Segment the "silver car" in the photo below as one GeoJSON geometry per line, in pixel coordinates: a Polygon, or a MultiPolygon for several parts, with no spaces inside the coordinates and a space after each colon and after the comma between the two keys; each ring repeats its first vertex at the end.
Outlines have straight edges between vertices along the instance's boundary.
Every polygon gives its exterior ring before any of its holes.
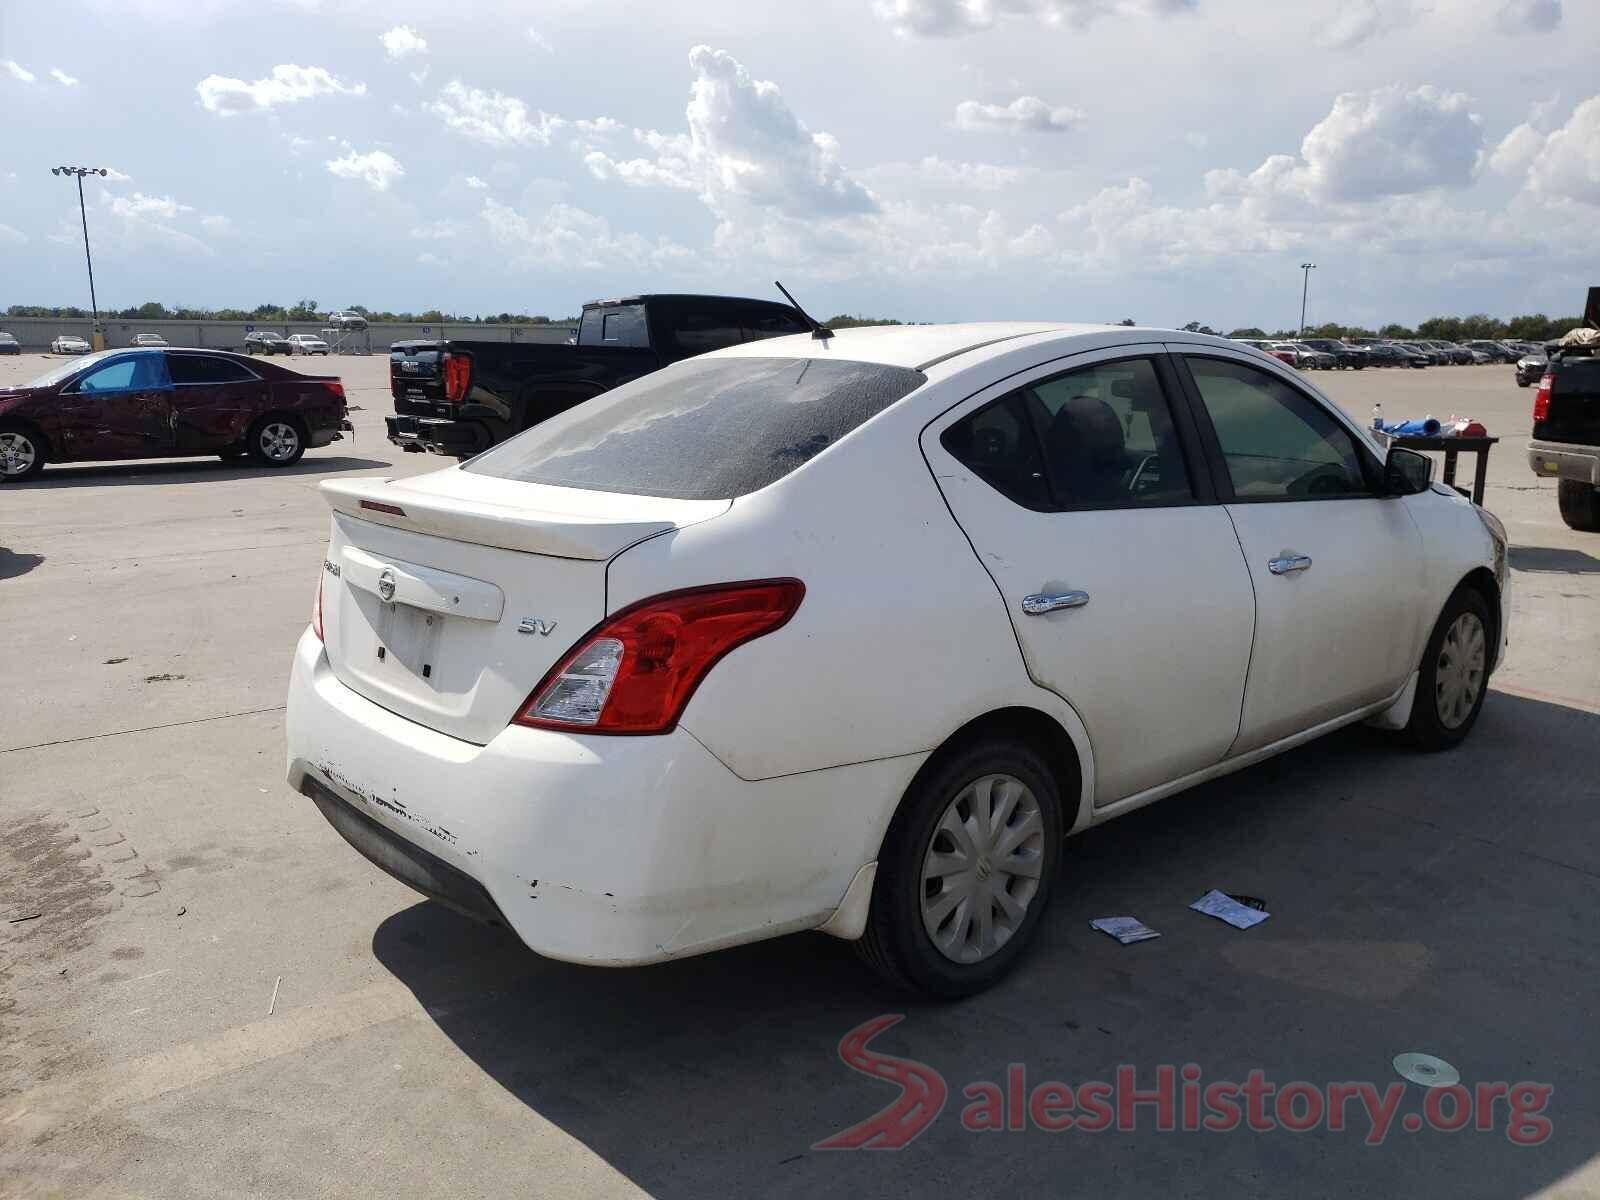
{"type": "Polygon", "coordinates": [[[311,334],[293,334],[287,340],[291,347],[291,353],[299,355],[328,355],[330,351],[329,344],[324,340],[311,334]]]}
{"type": "Polygon", "coordinates": [[[88,354],[91,350],[91,345],[84,339],[75,335],[59,335],[50,343],[51,353],[71,355],[88,354]]]}

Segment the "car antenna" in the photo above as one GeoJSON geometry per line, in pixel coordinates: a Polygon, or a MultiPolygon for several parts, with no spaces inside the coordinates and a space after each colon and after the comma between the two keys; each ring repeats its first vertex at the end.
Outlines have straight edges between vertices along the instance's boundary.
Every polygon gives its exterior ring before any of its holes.
{"type": "Polygon", "coordinates": [[[804,322],[810,326],[813,339],[825,341],[834,337],[834,332],[818,322],[807,314],[781,282],[774,280],[775,285],[786,298],[804,322]]]}

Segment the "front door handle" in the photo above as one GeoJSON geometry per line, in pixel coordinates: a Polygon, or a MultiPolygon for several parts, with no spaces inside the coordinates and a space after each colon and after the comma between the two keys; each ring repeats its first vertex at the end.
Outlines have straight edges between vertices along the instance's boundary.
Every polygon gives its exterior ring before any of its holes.
{"type": "Polygon", "coordinates": [[[1310,556],[1294,554],[1288,554],[1269,560],[1268,567],[1272,574],[1281,575],[1308,570],[1314,562],[1310,556]]]}
{"type": "Polygon", "coordinates": [[[1059,610],[1082,607],[1089,603],[1091,597],[1087,592],[1074,590],[1059,593],[1035,594],[1025,596],[1022,601],[1023,612],[1028,615],[1042,615],[1059,610]]]}

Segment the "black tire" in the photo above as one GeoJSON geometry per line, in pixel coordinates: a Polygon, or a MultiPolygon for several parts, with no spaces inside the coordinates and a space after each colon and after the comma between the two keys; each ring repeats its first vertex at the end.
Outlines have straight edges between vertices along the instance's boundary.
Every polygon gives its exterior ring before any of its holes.
{"type": "Polygon", "coordinates": [[[1430,752],[1451,748],[1465,739],[1478,719],[1487,691],[1488,678],[1498,639],[1488,604],[1477,589],[1463,585],[1447,601],[1427,643],[1420,669],[1413,709],[1405,733],[1415,748],[1430,752]],[[1483,656],[1474,680],[1475,691],[1465,712],[1441,713],[1450,707],[1450,679],[1440,673],[1465,658],[1471,663],[1470,644],[1462,646],[1451,638],[1458,622],[1474,616],[1481,630],[1483,656]],[[1447,639],[1453,640],[1447,649],[1447,639]]]}
{"type": "Polygon", "coordinates": [[[0,422],[0,482],[18,482],[36,477],[43,469],[48,459],[48,443],[37,430],[18,422],[0,422]],[[9,465],[25,459],[27,463],[14,471],[9,465]]]}
{"type": "MultiPolygon", "coordinates": [[[[880,852],[866,930],[856,945],[859,955],[895,987],[935,997],[954,998],[975,994],[993,985],[1017,964],[1036,932],[1057,874],[1063,830],[1061,803],[1056,780],[1042,756],[1025,742],[986,736],[934,761],[912,784],[890,824],[880,852]],[[1027,858],[1037,855],[1037,886],[1023,904],[1023,917],[997,949],[976,962],[960,963],[945,955],[935,944],[923,922],[923,866],[936,836],[949,837],[938,828],[941,820],[966,789],[993,775],[1007,776],[1030,791],[1039,815],[1040,833],[1028,839],[1027,858]]],[[[991,886],[1006,873],[994,869],[984,854],[981,878],[991,886]]],[[[1025,805],[1018,801],[1011,820],[1021,821],[1025,805]]],[[[1007,877],[1006,889],[1018,880],[1007,877]]]]}
{"type": "Polygon", "coordinates": [[[270,413],[258,419],[251,427],[246,438],[246,449],[252,460],[259,465],[276,468],[287,467],[299,461],[306,449],[306,431],[299,418],[283,413],[270,413]],[[292,434],[292,445],[288,440],[292,434]]]}
{"type": "Polygon", "coordinates": [[[1560,514],[1564,522],[1572,529],[1584,532],[1600,532],[1600,489],[1580,481],[1562,479],[1558,481],[1558,502],[1560,514]]]}

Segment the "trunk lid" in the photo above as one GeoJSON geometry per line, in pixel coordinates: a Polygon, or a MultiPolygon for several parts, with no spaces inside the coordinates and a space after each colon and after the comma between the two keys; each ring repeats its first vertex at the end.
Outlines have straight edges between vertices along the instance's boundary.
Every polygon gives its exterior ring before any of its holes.
{"type": "Polygon", "coordinates": [[[433,341],[393,342],[390,352],[390,376],[392,397],[397,401],[435,402],[443,399],[443,384],[441,376],[441,354],[444,343],[433,341]]]}
{"type": "Polygon", "coordinates": [[[344,685],[397,714],[464,741],[484,745],[505,728],[534,687],[574,642],[606,615],[606,566],[609,559],[639,540],[725,513],[732,502],[667,500],[528,484],[450,469],[406,480],[339,480],[321,484],[335,514],[323,584],[324,639],[332,670],[344,685]]]}

